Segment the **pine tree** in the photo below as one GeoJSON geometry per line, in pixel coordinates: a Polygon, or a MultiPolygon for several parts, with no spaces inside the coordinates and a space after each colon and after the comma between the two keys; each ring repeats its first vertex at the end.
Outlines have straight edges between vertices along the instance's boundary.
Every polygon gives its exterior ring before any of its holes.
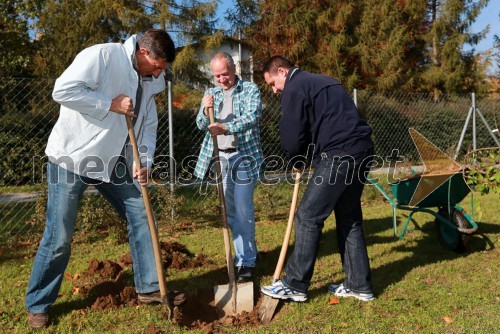
{"type": "Polygon", "coordinates": [[[481,11],[487,4],[489,0],[431,0],[428,4],[428,29],[425,34],[428,50],[422,76],[424,88],[432,88],[436,100],[442,92],[460,92],[483,91],[484,87],[481,83],[482,69],[478,67],[474,52],[464,52],[462,48],[466,44],[475,45],[485,36],[486,30],[474,35],[470,31],[470,27],[481,11]]]}

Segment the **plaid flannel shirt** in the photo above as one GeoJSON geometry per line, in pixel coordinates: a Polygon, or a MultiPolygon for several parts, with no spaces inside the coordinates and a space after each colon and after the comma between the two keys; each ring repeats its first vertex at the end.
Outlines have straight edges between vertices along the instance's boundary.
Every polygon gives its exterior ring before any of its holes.
{"type": "MultiPolygon", "coordinates": [[[[247,169],[249,177],[254,180],[259,178],[263,155],[260,143],[260,131],[258,126],[259,120],[262,116],[261,97],[259,89],[254,83],[242,81],[237,77],[237,82],[233,97],[233,107],[235,118],[229,122],[224,123],[226,130],[226,134],[232,134],[237,135],[239,142],[239,153],[250,162],[247,169]]],[[[212,139],[207,131],[203,141],[194,173],[196,177],[203,179],[209,167],[213,154],[214,147],[212,139]]],[[[205,95],[210,94],[214,96],[214,115],[217,122],[220,111],[219,107],[224,98],[223,89],[219,86],[205,91],[205,95]]],[[[209,119],[204,113],[204,108],[202,103],[196,119],[196,124],[200,130],[206,130],[210,123],[209,119]]]]}

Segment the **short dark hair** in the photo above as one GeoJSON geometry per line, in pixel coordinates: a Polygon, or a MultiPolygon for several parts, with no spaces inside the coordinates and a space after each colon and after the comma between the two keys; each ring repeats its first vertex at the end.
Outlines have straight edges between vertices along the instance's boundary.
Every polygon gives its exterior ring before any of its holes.
{"type": "Polygon", "coordinates": [[[295,66],[294,65],[289,59],[279,55],[277,55],[270,58],[264,63],[262,73],[266,73],[275,74],[277,73],[279,67],[281,67],[285,69],[289,69],[295,66]]]}
{"type": "Polygon", "coordinates": [[[149,29],[143,33],[137,42],[140,48],[144,48],[148,50],[153,58],[159,58],[165,60],[169,63],[172,63],[175,59],[175,46],[169,34],[165,31],[161,29],[149,29]]]}

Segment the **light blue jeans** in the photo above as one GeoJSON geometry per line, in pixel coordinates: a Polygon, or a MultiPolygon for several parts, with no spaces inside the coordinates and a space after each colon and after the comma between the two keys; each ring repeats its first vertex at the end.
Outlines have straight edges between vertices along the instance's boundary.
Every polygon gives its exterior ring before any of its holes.
{"type": "Polygon", "coordinates": [[[234,262],[235,266],[255,267],[257,252],[255,238],[255,225],[253,195],[254,193],[255,180],[250,179],[247,172],[247,164],[242,157],[239,152],[229,153],[220,152],[221,168],[228,224],[232,234],[235,253],[234,262]]]}
{"type": "Polygon", "coordinates": [[[47,167],[48,189],[48,198],[46,227],[35,258],[25,299],[27,310],[32,313],[47,313],[50,307],[56,300],[70,256],[72,235],[74,231],[79,203],[85,189],[91,184],[114,206],[122,218],[126,220],[134,271],[134,280],[137,293],[149,293],[159,290],[158,281],[150,232],[144,202],[139,190],[134,185],[125,165],[121,163],[117,163],[111,183],[105,183],[77,175],[49,162],[47,167]]]}

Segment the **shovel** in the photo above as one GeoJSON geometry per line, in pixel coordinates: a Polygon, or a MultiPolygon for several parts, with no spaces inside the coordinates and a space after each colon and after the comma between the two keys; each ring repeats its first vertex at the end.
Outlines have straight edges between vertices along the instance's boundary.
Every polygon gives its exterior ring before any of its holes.
{"type": "MultiPolygon", "coordinates": [[[[273,277],[272,283],[274,283],[280,279],[281,273],[285,259],[291,234],[296,208],[298,196],[300,182],[301,176],[301,171],[297,172],[296,171],[294,188],[291,206],[290,208],[289,217],[285,234],[281,250],[275,271],[273,277]]],[[[259,309],[259,318],[263,324],[267,324],[271,321],[277,307],[279,303],[280,299],[275,299],[264,294],[264,298],[259,309]]]]}
{"type": "MultiPolygon", "coordinates": [[[[173,306],[167,296],[167,288],[163,269],[158,237],[152,208],[146,185],[141,185],[141,191],[147,214],[149,227],[151,235],[157,273],[162,302],[167,308],[167,316],[169,320],[172,318],[173,312],[173,306]]],[[[130,142],[132,146],[134,161],[136,168],[141,168],[141,163],[131,117],[125,116],[127,125],[130,142]]]]}
{"type": "MultiPolygon", "coordinates": [[[[222,180],[222,176],[217,137],[213,137],[216,172],[216,178],[221,208],[222,227],[223,233],[226,259],[229,281],[229,285],[222,285],[214,286],[214,295],[215,305],[217,309],[222,315],[231,314],[237,314],[243,311],[251,312],[253,309],[253,282],[248,282],[237,285],[235,279],[234,260],[231,253],[231,249],[226,210],[222,180]]],[[[208,110],[211,125],[215,123],[214,112],[212,106],[208,110]]]]}

